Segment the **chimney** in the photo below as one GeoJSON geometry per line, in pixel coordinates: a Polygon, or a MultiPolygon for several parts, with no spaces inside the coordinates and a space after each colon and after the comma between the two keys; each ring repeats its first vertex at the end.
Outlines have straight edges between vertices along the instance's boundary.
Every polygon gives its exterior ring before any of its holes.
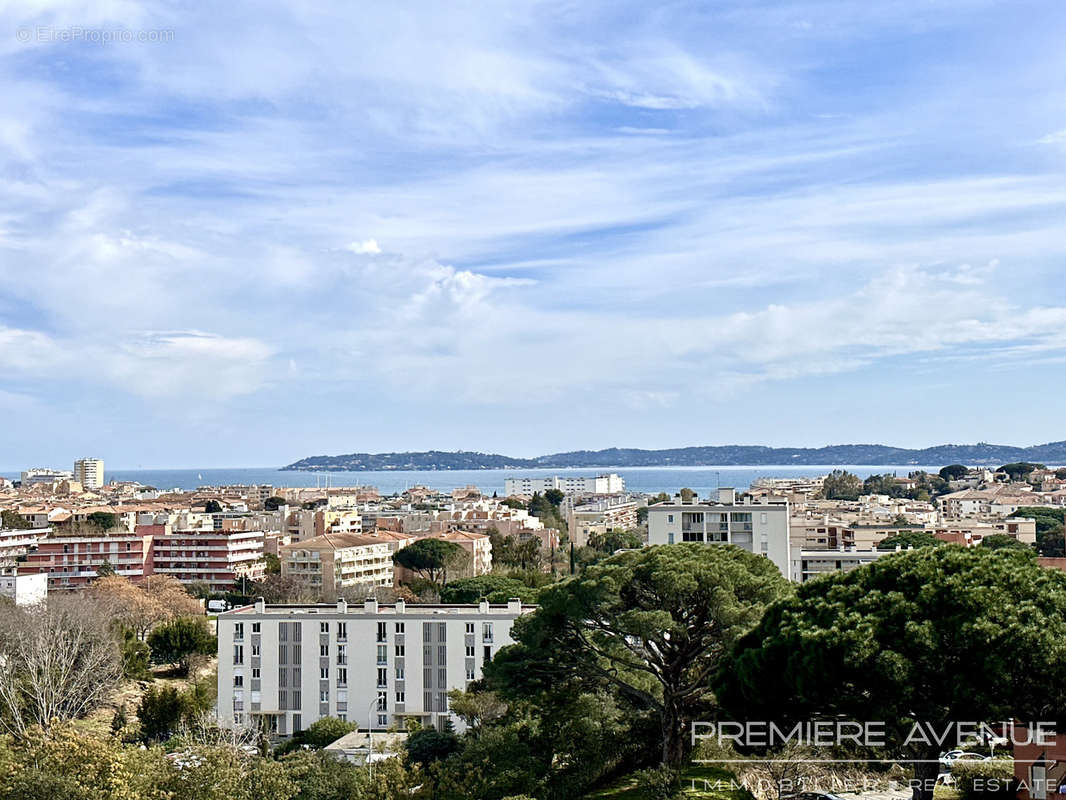
{"type": "Polygon", "coordinates": [[[338,613],[345,614],[347,613],[347,601],[343,598],[339,598],[337,601],[337,609],[338,613]]]}
{"type": "Polygon", "coordinates": [[[479,603],[479,613],[485,615],[489,613],[490,607],[489,601],[486,599],[481,599],[479,603]]]}
{"type": "Polygon", "coordinates": [[[522,604],[520,598],[509,598],[507,605],[508,611],[510,613],[514,613],[516,614],[521,613],[521,608],[522,604]]]}
{"type": "Polygon", "coordinates": [[[378,603],[376,599],[369,596],[364,602],[364,612],[376,614],[378,611],[378,603]]]}
{"type": "Polygon", "coordinates": [[[261,614],[265,612],[265,598],[261,597],[257,597],[254,603],[254,608],[256,614],[261,614]]]}
{"type": "Polygon", "coordinates": [[[718,490],[718,502],[724,504],[731,505],[736,503],[736,496],[735,489],[730,487],[720,487],[718,490]]]}
{"type": "Polygon", "coordinates": [[[395,602],[395,612],[398,614],[405,614],[406,605],[405,600],[401,599],[397,599],[395,602]]]}

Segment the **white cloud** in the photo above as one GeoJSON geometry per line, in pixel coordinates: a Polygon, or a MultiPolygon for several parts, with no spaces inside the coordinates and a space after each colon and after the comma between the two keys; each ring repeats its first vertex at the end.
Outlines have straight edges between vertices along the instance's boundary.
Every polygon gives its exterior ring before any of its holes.
{"type": "Polygon", "coordinates": [[[361,242],[353,242],[347,246],[348,251],[358,254],[380,254],[382,251],[378,243],[375,239],[368,239],[361,242]]]}

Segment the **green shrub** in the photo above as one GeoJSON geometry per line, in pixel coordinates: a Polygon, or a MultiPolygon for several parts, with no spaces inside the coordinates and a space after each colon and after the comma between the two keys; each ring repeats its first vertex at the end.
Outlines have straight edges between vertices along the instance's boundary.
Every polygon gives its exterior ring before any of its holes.
{"type": "Polygon", "coordinates": [[[644,800],[672,800],[680,796],[681,789],[680,776],[678,771],[666,765],[661,765],[657,767],[639,771],[634,774],[638,796],[644,800]]]}
{"type": "Polygon", "coordinates": [[[1014,800],[1017,787],[1014,771],[1014,763],[1012,759],[994,759],[986,761],[957,761],[953,763],[951,771],[956,783],[956,789],[963,800],[1014,800]]]}

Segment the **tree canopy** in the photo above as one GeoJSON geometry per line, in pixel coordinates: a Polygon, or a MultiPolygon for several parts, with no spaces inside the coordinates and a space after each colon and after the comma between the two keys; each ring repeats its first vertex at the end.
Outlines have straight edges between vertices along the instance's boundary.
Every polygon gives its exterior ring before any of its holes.
{"type": "Polygon", "coordinates": [[[876,546],[878,550],[894,550],[898,547],[904,549],[941,546],[946,543],[929,532],[921,530],[907,530],[882,539],[876,546]]]}
{"type": "MultiPolygon", "coordinates": [[[[955,721],[1054,720],[1066,709],[1066,573],[1040,568],[1030,552],[947,546],[884,556],[866,567],[801,584],[795,594],[771,606],[757,627],[744,636],[714,678],[719,701],[734,720],[755,719],[783,723],[840,715],[849,720],[884,721],[890,741],[897,742],[896,754],[931,761],[915,765],[918,779],[935,778],[940,745],[916,741],[903,745],[914,722],[942,727],[955,721]]],[[[932,782],[922,782],[915,797],[932,797],[932,782]]]]}
{"type": "Polygon", "coordinates": [[[195,655],[214,655],[217,646],[215,636],[211,634],[206,618],[200,617],[187,617],[177,619],[154,629],[148,637],[148,642],[153,662],[163,664],[177,664],[183,673],[189,673],[190,658],[195,655]]]}
{"type": "Polygon", "coordinates": [[[489,574],[451,581],[441,591],[441,602],[465,604],[477,603],[483,598],[492,603],[504,603],[513,598],[518,598],[527,603],[535,603],[539,595],[539,591],[526,585],[522,581],[499,574],[489,574]]]}
{"type": "Polygon", "coordinates": [[[960,464],[952,464],[941,468],[938,473],[941,478],[948,481],[955,480],[959,480],[967,475],[969,471],[968,467],[960,464]]]}
{"type": "Polygon", "coordinates": [[[1040,469],[1046,469],[1045,465],[1032,462],[1012,462],[999,467],[998,472],[1006,473],[1010,480],[1015,481],[1027,480],[1029,475],[1035,470],[1040,469]]]}
{"type": "Polygon", "coordinates": [[[512,635],[519,644],[504,649],[486,669],[489,684],[520,695],[550,685],[592,681],[659,718],[663,761],[677,765],[684,755],[684,724],[710,701],[708,682],[728,647],[758,621],[766,605],[788,594],[789,586],[772,562],[734,546],[687,543],[649,547],[616,555],[586,569],[581,575],[548,587],[542,594],[537,612],[516,622],[512,635]]]}
{"type": "Polygon", "coordinates": [[[427,537],[416,541],[397,551],[394,557],[396,563],[418,574],[423,578],[438,586],[446,584],[449,570],[460,568],[469,557],[467,551],[456,543],[437,538],[427,537]]]}
{"type": "Polygon", "coordinates": [[[822,487],[822,495],[828,500],[856,500],[863,492],[864,488],[863,481],[852,473],[842,470],[834,470],[825,477],[822,487]]]}

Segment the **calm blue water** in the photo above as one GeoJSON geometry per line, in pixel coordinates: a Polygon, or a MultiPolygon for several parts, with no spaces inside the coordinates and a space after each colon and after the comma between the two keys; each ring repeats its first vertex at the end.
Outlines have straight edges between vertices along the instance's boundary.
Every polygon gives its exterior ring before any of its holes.
{"type": "MultiPolygon", "coordinates": [[[[843,468],[864,478],[872,474],[895,473],[902,476],[920,468],[935,473],[940,467],[836,465],[832,466],[686,467],[590,469],[399,471],[335,472],[328,477],[331,486],[371,485],[376,487],[384,494],[393,494],[411,486],[420,485],[443,491],[474,484],[487,494],[504,492],[504,480],[509,477],[532,477],[568,474],[590,476],[611,472],[621,474],[629,491],[649,493],[674,492],[685,486],[703,494],[715,490],[719,485],[745,489],[758,477],[801,477],[822,475],[835,468],[843,468]]],[[[193,489],[204,485],[267,484],[282,487],[313,487],[326,485],[327,476],[322,473],[283,471],[273,468],[207,468],[180,470],[106,470],[105,480],[131,480],[162,489],[193,489]]],[[[18,479],[18,473],[2,473],[5,477],[18,479]]]]}

